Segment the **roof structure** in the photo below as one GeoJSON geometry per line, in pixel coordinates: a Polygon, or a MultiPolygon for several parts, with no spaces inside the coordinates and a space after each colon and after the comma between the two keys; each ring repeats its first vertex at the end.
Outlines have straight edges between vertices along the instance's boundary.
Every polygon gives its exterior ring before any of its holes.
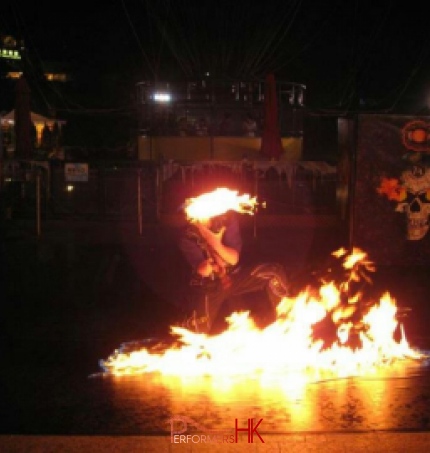
{"type": "MultiPolygon", "coordinates": [[[[53,118],[49,118],[37,113],[33,112],[31,112],[31,119],[33,123],[38,124],[47,124],[50,126],[54,124],[56,122],[60,124],[61,125],[66,124],[66,121],[64,120],[53,118]]],[[[15,108],[8,113],[1,117],[1,122],[4,123],[6,122],[10,124],[13,124],[15,120],[15,108]]]]}

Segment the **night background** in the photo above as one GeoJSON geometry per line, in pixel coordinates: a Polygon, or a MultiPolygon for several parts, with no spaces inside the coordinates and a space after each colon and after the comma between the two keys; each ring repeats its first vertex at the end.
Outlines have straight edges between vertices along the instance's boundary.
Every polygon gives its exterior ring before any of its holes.
{"type": "MultiPolygon", "coordinates": [[[[307,85],[306,106],[312,112],[343,115],[356,111],[424,113],[428,111],[428,87],[430,46],[425,14],[416,6],[393,1],[328,1],[316,4],[311,1],[282,1],[241,3],[226,1],[116,1],[97,6],[81,1],[64,4],[45,2],[41,4],[6,0],[1,6],[0,31],[24,40],[28,58],[25,70],[31,88],[33,108],[42,112],[50,112],[69,121],[69,140],[127,141],[134,134],[135,84],[143,80],[160,81],[202,79],[207,72],[213,78],[236,79],[263,79],[267,73],[273,72],[277,78],[307,85]],[[52,63],[64,65],[72,76],[72,80],[64,84],[47,84],[40,76],[43,66],[52,63]],[[110,133],[94,132],[91,122],[104,124],[110,133]]],[[[3,80],[0,101],[2,111],[10,111],[12,100],[10,87],[3,80]]]]}
{"type": "MultiPolygon", "coordinates": [[[[153,373],[118,376],[102,373],[101,361],[124,345],[132,350],[143,345],[156,352],[175,344],[169,329],[184,320],[190,272],[176,243],[185,220],[180,208],[190,196],[224,184],[258,196],[257,216],[242,216],[245,261],[281,263],[287,272],[292,292],[306,287],[317,294],[317,284],[343,274],[344,267],[334,265],[333,252],[341,247],[352,248],[361,238],[373,268],[373,256],[379,258],[375,274],[351,285],[369,296],[369,305],[387,290],[397,299],[398,315],[411,346],[428,353],[430,343],[429,272],[430,232],[420,240],[406,240],[406,215],[397,211],[395,201],[377,193],[380,176],[398,178],[411,157],[410,143],[430,155],[430,37],[427,10],[419,4],[385,0],[275,0],[271,1],[193,0],[115,0],[102,3],[78,0],[71,2],[3,0],[0,6],[0,35],[24,43],[22,61],[0,60],[0,116],[15,108],[17,79],[2,77],[9,71],[23,72],[31,92],[31,111],[63,121],[61,143],[36,146],[23,156],[10,144],[0,150],[0,244],[0,419],[0,452],[17,453],[33,451],[124,451],[171,452],[169,417],[185,414],[208,428],[230,428],[233,419],[262,418],[274,451],[430,451],[430,397],[429,360],[394,361],[381,374],[317,379],[296,388],[287,378],[277,387],[246,375],[246,382],[169,376],[153,373]],[[256,135],[209,133],[205,135],[156,132],[141,128],[142,117],[169,112],[165,105],[146,101],[136,87],[142,82],[163,83],[224,80],[229,88],[240,80],[263,82],[270,73],[278,80],[306,86],[304,105],[287,101],[277,119],[288,133],[282,136],[283,154],[275,158],[261,152],[263,126],[256,135]],[[67,81],[47,81],[46,73],[67,73],[67,81]]],[[[190,108],[193,126],[209,109],[216,123],[225,108],[231,108],[238,125],[250,107],[242,98],[232,97],[216,111],[208,98],[190,108]]],[[[279,355],[291,356],[278,344],[255,353],[277,364],[279,355]]],[[[335,322],[318,324],[317,339],[336,340],[335,322]]],[[[176,127],[191,98],[172,107],[176,127]]],[[[266,114],[266,95],[253,103],[254,112],[266,114]]],[[[262,311],[258,295],[242,302],[262,311]]],[[[356,324],[351,331],[356,342],[364,326],[356,324]]],[[[187,451],[213,451],[208,449],[187,445],[187,451]]],[[[370,307],[359,305],[357,317],[370,307]]],[[[10,136],[19,129],[8,125],[10,136]]],[[[396,326],[396,342],[402,336],[396,326]]]]}

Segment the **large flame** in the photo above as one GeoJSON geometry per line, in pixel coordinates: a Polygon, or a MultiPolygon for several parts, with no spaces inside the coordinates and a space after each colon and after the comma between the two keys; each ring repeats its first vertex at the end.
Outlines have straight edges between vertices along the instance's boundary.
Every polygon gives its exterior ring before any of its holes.
{"type": "Polygon", "coordinates": [[[424,355],[409,346],[403,327],[396,319],[397,311],[396,302],[387,291],[377,302],[364,301],[362,293],[353,289],[361,279],[370,280],[368,273],[376,270],[363,250],[355,249],[349,254],[344,248],[332,253],[337,260],[342,259],[343,274],[340,282],[336,283],[334,277],[329,281],[321,281],[319,288],[309,287],[301,291],[294,297],[286,297],[278,305],[276,318],[272,324],[260,329],[247,312],[233,313],[227,319],[228,327],[224,332],[213,336],[195,332],[176,326],[171,327],[172,338],[178,338],[175,344],[156,350],[145,347],[127,351],[123,347],[99,364],[106,373],[117,375],[160,372],[164,375],[191,376],[231,376],[256,374],[260,377],[294,375],[299,372],[316,379],[329,376],[344,377],[374,372],[376,368],[386,366],[400,359],[422,359],[424,355]],[[323,322],[332,330],[331,341],[326,341],[315,334],[323,322]]]}
{"type": "Polygon", "coordinates": [[[239,195],[237,191],[231,190],[227,188],[218,188],[211,192],[205,193],[197,197],[187,199],[185,203],[185,212],[189,221],[200,221],[209,219],[216,216],[221,215],[231,210],[241,213],[253,214],[257,204],[256,197],[252,197],[248,194],[239,195]]]}

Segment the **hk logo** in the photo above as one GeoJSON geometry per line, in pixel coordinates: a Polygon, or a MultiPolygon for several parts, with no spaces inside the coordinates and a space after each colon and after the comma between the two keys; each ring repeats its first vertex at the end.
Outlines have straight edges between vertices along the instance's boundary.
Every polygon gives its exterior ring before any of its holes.
{"type": "Polygon", "coordinates": [[[252,418],[247,419],[244,423],[240,423],[238,419],[235,419],[234,428],[230,431],[214,430],[206,428],[189,417],[183,416],[175,416],[169,420],[171,436],[171,443],[215,443],[219,444],[232,443],[239,443],[239,434],[246,433],[248,443],[260,442],[265,443],[258,430],[261,426],[263,419],[256,420],[252,418]],[[193,433],[188,432],[188,426],[194,427],[193,433]]]}
{"type": "Polygon", "coordinates": [[[254,419],[248,419],[247,422],[247,428],[239,428],[238,425],[238,419],[235,419],[235,441],[237,444],[238,440],[238,432],[240,431],[247,432],[248,436],[248,443],[253,443],[254,441],[254,435],[255,435],[259,438],[262,443],[264,443],[264,441],[258,432],[257,429],[263,420],[264,419],[260,419],[254,426],[254,419]]]}

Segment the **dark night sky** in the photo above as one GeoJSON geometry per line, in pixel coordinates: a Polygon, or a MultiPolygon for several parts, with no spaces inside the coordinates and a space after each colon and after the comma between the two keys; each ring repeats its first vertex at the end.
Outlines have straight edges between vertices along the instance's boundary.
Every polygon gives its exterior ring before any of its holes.
{"type": "MultiPolygon", "coordinates": [[[[229,0],[115,0],[102,4],[78,0],[71,2],[28,2],[24,0],[4,0],[0,23],[1,31],[23,37],[30,53],[42,60],[60,60],[70,62],[77,72],[91,72],[94,81],[109,78],[125,85],[124,91],[129,90],[137,80],[167,80],[175,77],[195,78],[207,71],[222,77],[250,79],[263,79],[267,72],[273,71],[277,78],[306,84],[308,105],[324,109],[349,109],[361,98],[369,109],[388,109],[412,100],[415,108],[419,109],[426,105],[427,79],[430,75],[430,35],[425,11],[411,3],[389,0],[358,0],[292,1],[284,0],[236,2],[229,0]]],[[[101,93],[104,84],[99,83],[101,93]]]]}

